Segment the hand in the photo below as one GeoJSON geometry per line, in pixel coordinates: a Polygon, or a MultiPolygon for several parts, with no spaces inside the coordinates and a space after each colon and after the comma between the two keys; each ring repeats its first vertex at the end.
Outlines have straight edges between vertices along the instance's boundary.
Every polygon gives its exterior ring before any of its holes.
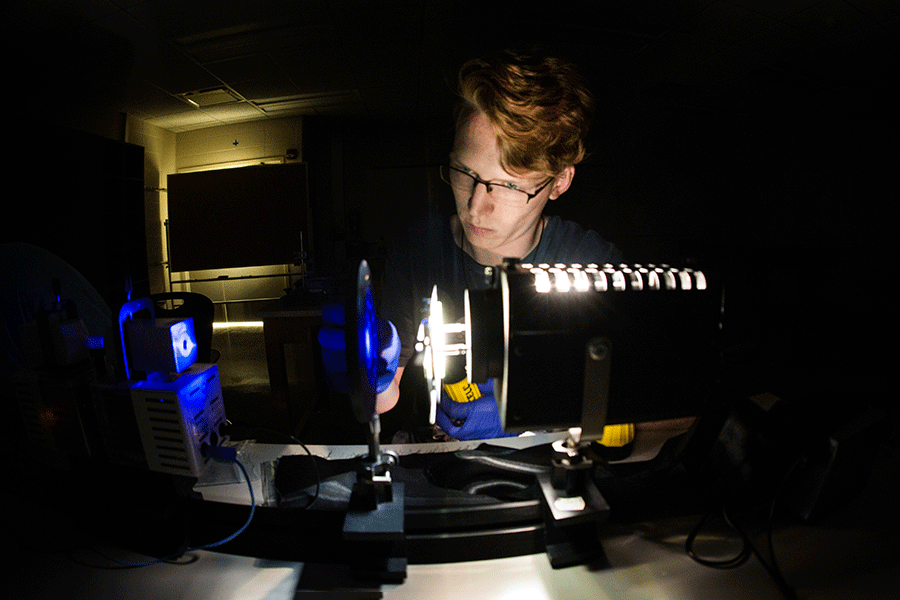
{"type": "MultiPolygon", "coordinates": [[[[327,381],[332,388],[341,393],[349,393],[349,380],[347,372],[346,346],[344,326],[345,322],[343,306],[338,304],[328,304],[323,307],[322,314],[324,325],[317,336],[322,350],[322,357],[327,381]]],[[[395,326],[388,320],[381,319],[376,316],[376,325],[379,345],[376,369],[376,394],[384,391],[389,387],[397,370],[401,346],[395,326]]]]}
{"type": "Polygon", "coordinates": [[[493,393],[493,383],[491,381],[485,384],[477,384],[478,398],[465,402],[458,402],[453,400],[447,395],[446,391],[442,391],[442,397],[436,415],[437,424],[449,435],[458,440],[489,439],[514,436],[503,431],[496,402],[493,393]]]}

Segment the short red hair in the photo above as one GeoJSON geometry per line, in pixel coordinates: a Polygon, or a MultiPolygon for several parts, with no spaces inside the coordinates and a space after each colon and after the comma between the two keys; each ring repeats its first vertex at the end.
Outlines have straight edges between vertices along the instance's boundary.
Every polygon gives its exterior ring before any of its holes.
{"type": "Polygon", "coordinates": [[[478,112],[485,114],[497,133],[497,140],[503,168],[511,173],[533,171],[550,176],[558,175],[567,167],[581,162],[586,156],[586,138],[593,114],[593,98],[579,70],[571,63],[561,59],[538,54],[508,50],[493,56],[470,60],[461,67],[458,79],[460,102],[457,113],[457,130],[478,112]]]}

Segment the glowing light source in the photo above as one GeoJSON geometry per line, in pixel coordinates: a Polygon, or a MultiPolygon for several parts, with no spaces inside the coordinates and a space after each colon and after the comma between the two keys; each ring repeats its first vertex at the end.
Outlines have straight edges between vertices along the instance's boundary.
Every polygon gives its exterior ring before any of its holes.
{"type": "Polygon", "coordinates": [[[707,290],[707,281],[705,273],[688,268],[681,270],[667,265],[657,266],[652,264],[645,266],[639,265],[614,267],[608,264],[601,269],[593,263],[583,267],[579,264],[549,266],[545,264],[533,265],[523,265],[534,277],[535,290],[540,293],[577,291],[582,292],[593,290],[599,292],[615,291],[670,290],[707,290]]]}
{"type": "Polygon", "coordinates": [[[177,356],[186,358],[190,357],[197,345],[188,330],[186,322],[182,321],[173,325],[172,332],[173,348],[177,356]]]}
{"type": "Polygon", "coordinates": [[[669,270],[662,272],[666,290],[672,290],[676,289],[676,281],[675,276],[673,272],[669,270]]]}
{"type": "Polygon", "coordinates": [[[696,288],[699,290],[703,290],[707,289],[707,285],[706,278],[703,272],[698,271],[694,273],[696,280],[696,288]]]}
{"type": "Polygon", "coordinates": [[[437,286],[434,286],[431,295],[427,318],[422,321],[417,337],[420,345],[425,348],[423,365],[426,380],[429,384],[430,405],[429,420],[431,424],[435,424],[437,407],[441,397],[442,380],[446,375],[445,339],[442,304],[438,299],[437,292],[437,286]]]}
{"type": "Polygon", "coordinates": [[[169,329],[169,334],[172,345],[175,371],[179,373],[194,363],[197,359],[198,350],[196,342],[192,319],[187,319],[173,323],[169,329]]]}
{"type": "Polygon", "coordinates": [[[540,293],[548,293],[552,290],[552,285],[547,271],[540,269],[531,269],[535,276],[535,283],[536,291],[540,293]]]}
{"type": "Polygon", "coordinates": [[[624,269],[623,273],[627,275],[628,282],[629,280],[631,289],[639,291],[643,290],[643,280],[640,271],[633,271],[630,269],[624,269]]]}
{"type": "Polygon", "coordinates": [[[569,270],[573,275],[573,286],[576,291],[585,292],[590,289],[590,283],[586,272],[580,269],[573,268],[569,270]]]}
{"type": "Polygon", "coordinates": [[[571,285],[571,283],[566,272],[558,268],[550,269],[554,277],[555,289],[560,292],[569,292],[571,285]]]}
{"type": "Polygon", "coordinates": [[[245,321],[241,322],[213,322],[213,329],[230,329],[253,328],[262,328],[264,324],[262,321],[245,321]]]}
{"type": "Polygon", "coordinates": [[[442,303],[438,300],[437,291],[437,286],[434,285],[431,298],[429,321],[429,326],[434,365],[434,376],[438,379],[443,379],[446,375],[446,358],[444,352],[444,348],[446,343],[444,329],[444,320],[442,307],[442,303]]]}

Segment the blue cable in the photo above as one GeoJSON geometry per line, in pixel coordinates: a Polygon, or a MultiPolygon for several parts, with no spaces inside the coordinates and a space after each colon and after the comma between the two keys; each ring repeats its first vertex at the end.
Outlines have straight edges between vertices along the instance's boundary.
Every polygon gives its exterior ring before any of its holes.
{"type": "Polygon", "coordinates": [[[100,555],[120,565],[130,567],[145,567],[167,562],[179,557],[188,552],[212,548],[228,543],[245,531],[252,521],[255,513],[255,498],[250,477],[245,467],[236,457],[237,452],[234,448],[217,446],[205,449],[204,453],[215,461],[237,464],[243,474],[249,488],[251,510],[247,520],[236,532],[219,541],[186,549],[158,559],[142,563],[135,563],[119,560],[96,551],[100,555]]]}
{"type": "Polygon", "coordinates": [[[192,551],[216,547],[224,544],[234,539],[244,531],[250,525],[255,513],[255,498],[250,477],[243,464],[235,458],[227,462],[232,462],[238,466],[242,472],[247,483],[250,494],[251,510],[247,520],[239,529],[229,536],[217,542],[212,543],[196,547],[190,548],[186,551],[192,551]]]}

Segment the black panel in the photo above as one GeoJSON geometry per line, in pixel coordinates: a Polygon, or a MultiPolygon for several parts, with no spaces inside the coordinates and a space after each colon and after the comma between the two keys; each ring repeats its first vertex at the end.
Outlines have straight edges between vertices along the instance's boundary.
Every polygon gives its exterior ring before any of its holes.
{"type": "Polygon", "coordinates": [[[296,163],[281,165],[259,165],[240,168],[169,175],[167,180],[169,225],[170,265],[172,271],[185,271],[293,263],[296,252],[301,251],[301,236],[307,248],[310,242],[308,231],[307,172],[305,164],[296,163]]]}

